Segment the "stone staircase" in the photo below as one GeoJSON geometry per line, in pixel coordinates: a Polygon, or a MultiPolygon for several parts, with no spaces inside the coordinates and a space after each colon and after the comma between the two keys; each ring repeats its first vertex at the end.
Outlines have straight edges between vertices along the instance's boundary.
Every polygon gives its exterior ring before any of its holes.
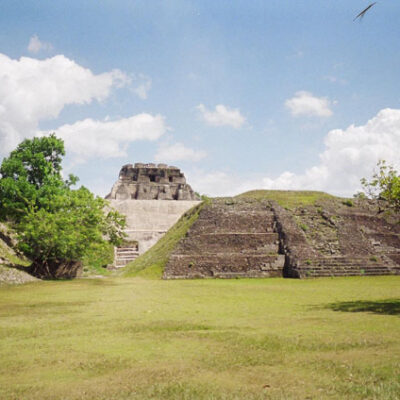
{"type": "Polygon", "coordinates": [[[137,245],[133,246],[129,246],[119,247],[115,248],[115,253],[114,260],[115,268],[120,268],[124,267],[129,263],[134,260],[138,257],[139,253],[137,245]]]}
{"type": "Polygon", "coordinates": [[[384,215],[379,216],[365,204],[354,205],[350,209],[338,200],[332,200],[326,203],[299,208],[289,213],[277,205],[274,206],[283,249],[286,256],[284,271],[284,276],[298,278],[340,276],[357,276],[390,275],[400,274],[400,225],[389,221],[384,215]]]}
{"type": "Polygon", "coordinates": [[[274,213],[269,203],[249,200],[217,199],[210,204],[205,206],[201,212],[198,219],[192,226],[171,255],[164,271],[164,279],[216,277],[217,278],[256,277],[265,277],[282,276],[284,261],[284,255],[279,254],[279,236],[276,230],[274,213]]]}
{"type": "Polygon", "coordinates": [[[359,205],[349,208],[339,200],[322,204],[305,206],[292,210],[284,209],[274,202],[249,199],[221,199],[213,199],[211,204],[204,206],[197,220],[171,254],[164,271],[164,279],[185,278],[200,278],[271,277],[280,276],[296,278],[347,276],[400,275],[400,225],[389,221],[364,205],[359,205]]]}
{"type": "Polygon", "coordinates": [[[345,276],[362,276],[385,275],[392,275],[396,273],[396,268],[392,266],[383,260],[365,257],[330,256],[332,257],[322,257],[311,260],[302,260],[295,269],[299,278],[316,277],[345,276]]]}

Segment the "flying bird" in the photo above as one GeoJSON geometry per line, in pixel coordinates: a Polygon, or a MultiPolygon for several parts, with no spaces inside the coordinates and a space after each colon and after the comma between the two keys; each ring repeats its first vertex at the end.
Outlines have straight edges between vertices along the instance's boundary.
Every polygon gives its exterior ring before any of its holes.
{"type": "Polygon", "coordinates": [[[365,16],[366,12],[376,4],[376,2],[373,2],[356,16],[353,21],[354,21],[359,18],[360,20],[365,16]]]}

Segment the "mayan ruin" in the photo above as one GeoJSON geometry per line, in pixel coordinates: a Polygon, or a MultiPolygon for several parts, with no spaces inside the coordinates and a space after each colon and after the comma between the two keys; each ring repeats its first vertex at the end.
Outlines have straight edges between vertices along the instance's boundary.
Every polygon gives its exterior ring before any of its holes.
{"type": "Polygon", "coordinates": [[[125,165],[121,168],[117,182],[113,186],[110,193],[106,197],[113,207],[126,217],[127,225],[125,231],[127,235],[127,243],[115,249],[115,256],[114,265],[118,268],[123,267],[138,257],[160,240],[185,212],[199,203],[199,196],[195,194],[190,185],[186,182],[186,178],[179,168],[163,164],[139,163],[125,165]]]}
{"type": "Polygon", "coordinates": [[[131,164],[124,165],[121,169],[118,180],[112,189],[110,194],[106,197],[107,199],[124,200],[130,199],[135,200],[169,200],[192,201],[199,200],[199,198],[192,189],[186,182],[186,178],[179,168],[162,164],[153,164],[135,163],[134,166],[131,164]]]}
{"type": "Polygon", "coordinates": [[[384,215],[377,214],[376,204],[367,201],[355,203],[350,206],[336,198],[321,200],[314,205],[297,207],[289,211],[273,201],[252,199],[244,197],[239,199],[214,199],[202,208],[198,218],[172,252],[164,270],[163,279],[201,278],[275,277],[300,278],[347,276],[400,275],[400,225],[384,215]]]}
{"type": "Polygon", "coordinates": [[[289,1],[141,0],[77,1],[1,0],[0,49],[0,400],[400,400],[400,1],[289,1]]]}

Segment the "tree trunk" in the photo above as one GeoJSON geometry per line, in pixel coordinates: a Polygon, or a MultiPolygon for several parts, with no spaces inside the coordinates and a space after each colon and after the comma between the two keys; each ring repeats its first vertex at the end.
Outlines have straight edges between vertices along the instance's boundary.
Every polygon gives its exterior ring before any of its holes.
{"type": "Polygon", "coordinates": [[[71,279],[81,275],[83,267],[81,261],[59,260],[53,260],[45,263],[41,262],[33,262],[30,268],[30,273],[35,276],[41,279],[71,279]]]}

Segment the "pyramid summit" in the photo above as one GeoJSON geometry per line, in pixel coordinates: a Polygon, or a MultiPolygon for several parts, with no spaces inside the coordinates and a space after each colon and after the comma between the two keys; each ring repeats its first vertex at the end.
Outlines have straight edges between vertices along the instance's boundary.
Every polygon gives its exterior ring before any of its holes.
{"type": "Polygon", "coordinates": [[[193,191],[190,185],[186,183],[186,178],[179,168],[165,164],[141,163],[135,163],[134,165],[130,164],[125,165],[121,168],[118,181],[114,184],[110,193],[106,197],[107,199],[122,200],[179,200],[194,201],[199,200],[199,196],[193,191]]]}

